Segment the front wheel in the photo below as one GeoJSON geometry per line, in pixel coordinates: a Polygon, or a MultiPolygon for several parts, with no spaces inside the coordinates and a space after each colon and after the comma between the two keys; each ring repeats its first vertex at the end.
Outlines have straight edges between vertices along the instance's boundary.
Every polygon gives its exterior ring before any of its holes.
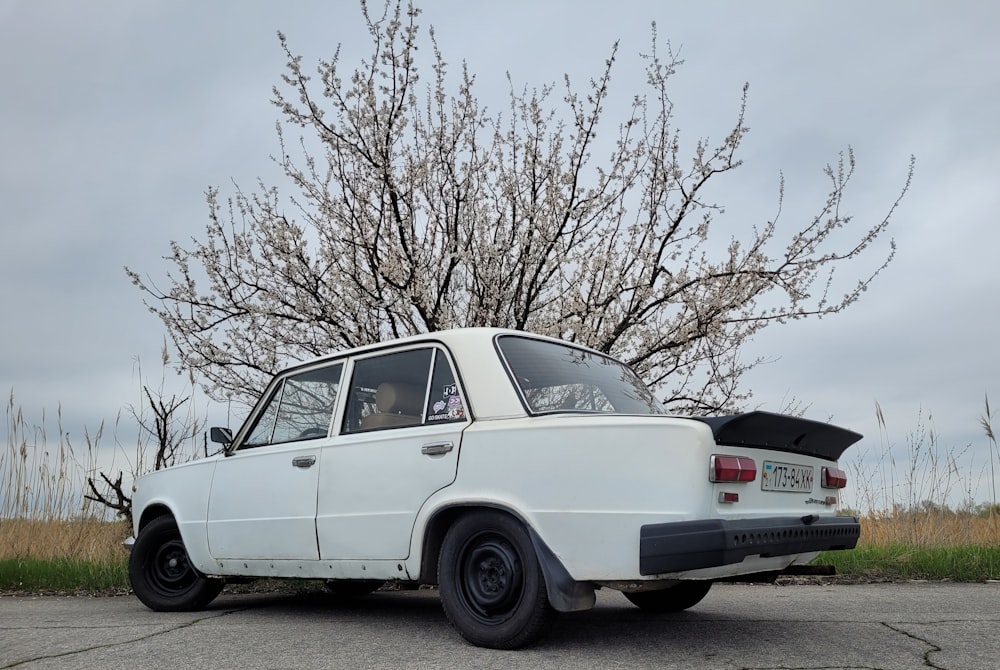
{"type": "Polygon", "coordinates": [[[556,616],[549,603],[543,574],[527,532],[522,524],[508,515],[492,511],[478,511],[461,517],[449,530],[444,540],[439,559],[439,590],[444,611],[449,621],[464,639],[478,646],[500,649],[512,649],[524,646],[538,639],[556,616]]]}
{"type": "Polygon", "coordinates": [[[701,601],[708,593],[712,585],[712,581],[692,581],[682,581],[672,586],[659,590],[624,593],[625,597],[641,609],[654,612],[678,612],[692,607],[701,601]]]}
{"type": "Polygon", "coordinates": [[[142,603],[155,611],[189,611],[202,609],[220,593],[223,587],[223,581],[205,577],[191,565],[176,524],[170,516],[161,516],[148,523],[139,534],[132,549],[128,567],[129,577],[133,591],[142,603]]]}

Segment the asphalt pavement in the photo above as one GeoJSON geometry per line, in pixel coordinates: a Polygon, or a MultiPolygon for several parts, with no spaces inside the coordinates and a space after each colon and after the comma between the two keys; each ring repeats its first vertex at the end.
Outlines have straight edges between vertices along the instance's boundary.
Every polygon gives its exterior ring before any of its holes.
{"type": "Polygon", "coordinates": [[[703,602],[685,613],[651,615],[638,610],[615,591],[600,590],[595,610],[561,615],[545,641],[520,651],[495,651],[468,646],[448,625],[434,590],[379,592],[349,605],[339,604],[326,594],[224,594],[205,611],[194,613],[156,613],[145,608],[133,597],[0,597],[0,667],[33,670],[52,668],[173,668],[505,668],[651,668],[881,670],[940,668],[956,670],[1000,669],[1000,584],[909,583],[856,585],[716,585],[703,602]]]}

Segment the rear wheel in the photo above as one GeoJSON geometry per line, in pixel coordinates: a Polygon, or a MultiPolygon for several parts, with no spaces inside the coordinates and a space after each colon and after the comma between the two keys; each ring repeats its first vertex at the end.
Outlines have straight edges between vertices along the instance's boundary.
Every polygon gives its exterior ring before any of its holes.
{"type": "Polygon", "coordinates": [[[680,582],[672,586],[659,590],[624,593],[625,597],[635,605],[646,611],[657,612],[676,612],[688,609],[699,603],[708,593],[712,585],[712,581],[696,581],[692,580],[680,582]]]}
{"type": "Polygon", "coordinates": [[[133,546],[128,567],[129,577],[133,591],[142,603],[155,611],[189,611],[202,609],[220,593],[224,585],[221,580],[211,579],[198,572],[191,564],[176,524],[170,516],[161,516],[148,523],[140,532],[133,546]]]}
{"type": "Polygon", "coordinates": [[[528,534],[523,525],[508,515],[493,511],[478,511],[462,517],[450,528],[444,540],[439,561],[439,591],[445,613],[454,628],[469,642],[478,646],[500,649],[512,649],[524,646],[538,639],[556,616],[549,603],[543,575],[528,534]]]}

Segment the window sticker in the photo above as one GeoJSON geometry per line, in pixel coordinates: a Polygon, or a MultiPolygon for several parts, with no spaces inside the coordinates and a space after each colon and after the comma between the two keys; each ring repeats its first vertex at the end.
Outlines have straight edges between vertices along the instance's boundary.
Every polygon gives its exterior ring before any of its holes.
{"type": "Polygon", "coordinates": [[[457,384],[447,384],[442,387],[441,399],[436,400],[431,407],[431,413],[428,417],[429,421],[455,420],[464,418],[464,406],[461,398],[458,394],[457,384]]]}

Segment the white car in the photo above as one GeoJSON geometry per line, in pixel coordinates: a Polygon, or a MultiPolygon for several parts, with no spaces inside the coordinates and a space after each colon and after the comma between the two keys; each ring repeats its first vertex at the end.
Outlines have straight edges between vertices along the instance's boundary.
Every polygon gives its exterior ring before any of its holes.
{"type": "Polygon", "coordinates": [[[640,609],[675,612],[699,603],[715,580],[744,575],[774,574],[812,559],[818,551],[854,548],[861,532],[856,518],[835,516],[838,493],[847,481],[836,460],[860,435],[825,423],[761,412],[711,418],[670,417],[631,369],[600,352],[515,330],[464,329],[433,333],[347,351],[302,364],[278,374],[236,434],[213,428],[213,439],[226,445],[221,454],[140,477],[133,499],[135,535],[128,571],[135,595],[152,610],[202,609],[219,593],[226,578],[310,578],[323,580],[340,596],[365,594],[387,581],[438,586],[444,611],[455,629],[473,645],[514,649],[536,640],[556,613],[591,608],[596,588],[618,589],[640,609]]]}

